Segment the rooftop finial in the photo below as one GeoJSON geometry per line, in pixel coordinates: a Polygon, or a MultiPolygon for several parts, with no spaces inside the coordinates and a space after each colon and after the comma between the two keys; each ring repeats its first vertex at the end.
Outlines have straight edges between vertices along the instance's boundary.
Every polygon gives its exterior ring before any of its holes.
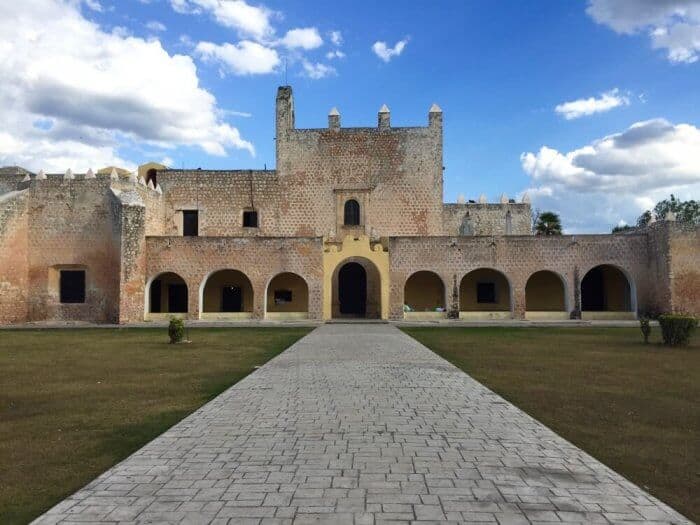
{"type": "Polygon", "coordinates": [[[73,174],[72,169],[68,168],[65,173],[64,175],[64,179],[70,180],[74,179],[74,175],[73,174]]]}
{"type": "Polygon", "coordinates": [[[119,180],[119,176],[117,172],[116,168],[112,168],[111,172],[110,173],[110,179],[113,181],[117,181],[119,180]]]}
{"type": "Polygon", "coordinates": [[[502,193],[500,199],[500,203],[503,204],[508,204],[508,198],[506,194],[504,193],[502,193]]]}
{"type": "Polygon", "coordinates": [[[149,189],[155,190],[155,185],[154,187],[153,179],[149,179],[148,183],[147,185],[149,189]]]}
{"type": "Polygon", "coordinates": [[[482,193],[479,197],[478,202],[481,204],[486,204],[487,202],[487,197],[482,193]]]}
{"type": "Polygon", "coordinates": [[[329,129],[336,130],[340,129],[340,114],[337,108],[335,107],[331,109],[328,115],[328,123],[329,129]]]}
{"type": "Polygon", "coordinates": [[[95,174],[91,168],[89,168],[86,173],[85,175],[85,179],[94,179],[96,178],[95,174]]]}
{"type": "Polygon", "coordinates": [[[46,175],[43,169],[36,174],[35,180],[46,180],[46,175]]]}
{"type": "Polygon", "coordinates": [[[531,199],[528,192],[525,192],[522,196],[521,201],[522,203],[529,204],[531,203],[531,199]]]}
{"type": "Polygon", "coordinates": [[[390,111],[386,104],[383,104],[379,111],[378,116],[378,124],[379,130],[386,130],[390,128],[390,111]]]}
{"type": "Polygon", "coordinates": [[[442,113],[442,109],[435,103],[433,103],[429,110],[429,113],[442,113]]]}
{"type": "Polygon", "coordinates": [[[28,173],[23,177],[22,182],[31,182],[31,178],[29,174],[28,173]]]}

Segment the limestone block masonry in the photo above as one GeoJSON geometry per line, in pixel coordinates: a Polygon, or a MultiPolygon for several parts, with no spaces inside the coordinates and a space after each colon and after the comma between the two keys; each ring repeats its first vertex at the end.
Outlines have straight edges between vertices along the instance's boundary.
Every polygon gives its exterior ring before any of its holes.
{"type": "Polygon", "coordinates": [[[111,166],[87,173],[35,174],[18,167],[0,168],[0,324],[48,321],[134,322],[174,315],[192,319],[214,316],[229,319],[328,319],[333,317],[522,319],[633,318],[639,313],[676,312],[700,314],[700,229],[663,220],[628,234],[561,236],[548,239],[531,235],[529,199],[518,202],[503,195],[495,202],[443,203],[443,112],[435,103],[429,110],[425,127],[393,127],[389,107],[381,106],[375,127],[344,128],[336,107],[328,114],[328,128],[296,129],[292,87],[279,87],[276,99],[276,170],[177,170],[155,163],[144,164],[135,172],[111,166]]]}

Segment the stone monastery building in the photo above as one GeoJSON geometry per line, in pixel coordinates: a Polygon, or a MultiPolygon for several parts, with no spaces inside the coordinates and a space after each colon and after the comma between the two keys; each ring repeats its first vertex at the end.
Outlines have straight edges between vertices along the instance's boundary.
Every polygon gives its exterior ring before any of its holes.
{"type": "Polygon", "coordinates": [[[392,127],[388,108],[380,109],[377,127],[341,128],[339,112],[330,111],[327,129],[296,129],[291,87],[278,89],[276,101],[276,170],[176,170],[152,163],[141,166],[135,174],[114,167],[84,174],[33,174],[19,168],[0,169],[0,324],[57,320],[129,323],[178,315],[191,319],[329,319],[338,317],[507,319],[632,318],[643,311],[700,311],[700,229],[683,228],[672,220],[659,221],[642,230],[624,234],[539,237],[531,234],[530,204],[501,198],[500,202],[443,203],[443,113],[433,104],[425,127],[392,127]]]}

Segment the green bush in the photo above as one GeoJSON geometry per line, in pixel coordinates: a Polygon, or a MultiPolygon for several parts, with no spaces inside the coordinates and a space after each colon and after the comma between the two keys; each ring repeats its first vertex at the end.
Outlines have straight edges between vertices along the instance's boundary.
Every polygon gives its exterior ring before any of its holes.
{"type": "Polygon", "coordinates": [[[183,341],[185,328],[184,325],[184,320],[176,318],[171,318],[169,324],[168,330],[168,334],[170,339],[170,343],[178,343],[183,341]]]}
{"type": "Polygon", "coordinates": [[[661,327],[662,335],[664,343],[671,346],[683,346],[688,344],[691,336],[698,323],[697,319],[689,315],[671,314],[659,315],[659,323],[661,327]]]}
{"type": "Polygon", "coordinates": [[[640,324],[640,328],[644,339],[644,344],[648,343],[649,339],[649,336],[651,332],[651,328],[650,324],[649,319],[645,317],[641,317],[639,320],[640,324]]]}

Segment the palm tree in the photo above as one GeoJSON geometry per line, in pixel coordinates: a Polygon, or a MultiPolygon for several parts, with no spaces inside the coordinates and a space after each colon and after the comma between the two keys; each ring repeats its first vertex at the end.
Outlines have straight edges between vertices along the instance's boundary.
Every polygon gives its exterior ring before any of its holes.
{"type": "Polygon", "coordinates": [[[562,230],[561,221],[559,215],[553,212],[547,211],[539,213],[535,226],[535,234],[548,236],[553,235],[562,235],[562,230]]]}

